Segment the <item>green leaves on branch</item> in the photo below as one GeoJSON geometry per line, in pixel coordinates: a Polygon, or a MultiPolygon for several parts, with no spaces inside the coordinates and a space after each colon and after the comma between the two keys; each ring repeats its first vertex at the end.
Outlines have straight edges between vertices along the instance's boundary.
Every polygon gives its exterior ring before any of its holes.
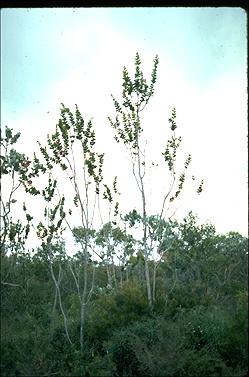
{"type": "Polygon", "coordinates": [[[124,144],[128,144],[133,148],[138,148],[138,137],[142,130],[140,123],[139,112],[143,110],[154,92],[154,87],[157,76],[158,57],[155,58],[154,61],[150,85],[148,85],[146,80],[144,77],[140,67],[141,66],[141,62],[138,52],[135,57],[135,72],[134,79],[132,80],[126,67],[123,70],[123,81],[122,85],[123,89],[122,94],[122,101],[118,102],[112,94],[116,115],[115,120],[108,118],[111,125],[116,131],[115,140],[118,142],[122,141],[124,144]]]}
{"type": "Polygon", "coordinates": [[[15,191],[15,195],[22,183],[26,191],[33,195],[39,194],[39,191],[34,187],[32,179],[39,175],[40,171],[44,171],[44,167],[37,158],[32,161],[22,153],[20,153],[15,149],[13,147],[9,149],[9,146],[15,144],[19,140],[20,132],[14,134],[12,129],[5,127],[5,137],[1,137],[1,152],[4,153],[0,156],[1,162],[1,176],[6,175],[11,178],[12,184],[10,187],[10,191],[8,195],[8,200],[5,204],[3,200],[1,202],[1,225],[3,224],[1,231],[1,249],[15,251],[20,251],[24,246],[30,230],[30,224],[33,218],[27,211],[26,206],[23,206],[27,223],[23,224],[20,220],[14,222],[11,216],[11,204],[15,203],[17,200],[12,197],[15,191]]]}
{"type": "Polygon", "coordinates": [[[166,146],[165,152],[162,153],[163,156],[168,165],[170,171],[173,171],[174,169],[174,165],[176,160],[177,150],[179,147],[182,140],[181,137],[176,137],[172,136],[171,140],[168,140],[166,146]]]}
{"type": "Polygon", "coordinates": [[[117,216],[119,212],[119,204],[117,201],[114,208],[114,217],[118,217],[117,216]]]}
{"type": "Polygon", "coordinates": [[[189,154],[184,164],[184,168],[187,169],[191,162],[192,158],[190,154],[189,154]]]}
{"type": "Polygon", "coordinates": [[[199,194],[203,191],[203,186],[204,182],[202,179],[201,182],[197,190],[198,195],[199,194]]]}
{"type": "Polygon", "coordinates": [[[40,151],[44,158],[46,162],[47,166],[47,168],[51,170],[53,167],[53,166],[50,161],[51,159],[51,158],[48,153],[47,150],[47,148],[46,147],[42,147],[40,143],[41,142],[38,142],[39,148],[40,146],[40,151]]]}
{"type": "Polygon", "coordinates": [[[60,112],[60,117],[54,133],[47,136],[47,142],[48,148],[40,146],[40,150],[46,162],[47,167],[50,171],[56,164],[60,166],[62,170],[70,169],[72,174],[74,175],[76,171],[73,171],[74,157],[73,145],[77,139],[82,152],[84,160],[83,163],[86,166],[88,175],[95,182],[96,188],[96,193],[99,194],[99,185],[103,178],[102,169],[103,171],[104,154],[99,154],[95,152],[93,148],[96,142],[95,132],[91,120],[86,124],[77,106],[74,113],[62,104],[60,112]]]}
{"type": "Polygon", "coordinates": [[[117,189],[117,176],[115,176],[112,186],[112,190],[105,184],[102,185],[104,186],[103,199],[104,199],[108,201],[110,205],[110,211],[113,211],[113,222],[112,220],[113,225],[116,225],[117,223],[117,217],[119,213],[119,202],[116,200],[114,207],[113,206],[112,202],[113,203],[115,199],[115,196],[120,195],[120,194],[117,189]]]}
{"type": "Polygon", "coordinates": [[[113,183],[113,190],[116,195],[118,193],[117,188],[117,176],[115,176],[113,183]]]}
{"type": "MultiPolygon", "coordinates": [[[[182,141],[181,136],[177,137],[175,136],[176,122],[175,123],[176,116],[176,112],[175,108],[173,108],[171,118],[169,118],[169,122],[171,123],[171,130],[173,131],[173,135],[171,137],[167,142],[165,150],[162,154],[164,158],[168,165],[169,170],[174,172],[174,167],[177,155],[177,151],[180,146],[181,142],[182,141]]],[[[189,167],[188,166],[191,161],[191,157],[189,154],[188,160],[186,160],[185,166],[189,167]]]]}
{"type": "Polygon", "coordinates": [[[57,183],[57,181],[56,180],[52,180],[51,176],[49,176],[48,185],[42,192],[42,195],[45,200],[45,201],[50,202],[52,199],[54,195],[55,190],[57,183]]]}
{"type": "Polygon", "coordinates": [[[173,108],[171,117],[170,117],[168,121],[171,123],[171,130],[174,131],[177,127],[175,120],[176,116],[176,110],[177,109],[173,108]]]}
{"type": "Polygon", "coordinates": [[[159,62],[159,59],[157,54],[153,62],[154,64],[153,63],[153,68],[151,76],[151,82],[149,90],[149,99],[154,93],[154,86],[156,82],[157,78],[157,70],[159,62]]]}
{"type": "Polygon", "coordinates": [[[65,197],[63,196],[53,208],[46,208],[44,214],[47,219],[48,225],[44,225],[41,221],[38,225],[37,228],[37,236],[42,240],[43,244],[50,244],[54,238],[55,238],[62,234],[63,230],[64,230],[62,226],[63,220],[65,219],[66,215],[65,210],[64,212],[65,197]]]}
{"type": "Polygon", "coordinates": [[[89,176],[92,177],[95,183],[96,187],[96,193],[99,194],[99,189],[100,183],[103,179],[103,170],[104,154],[99,154],[95,152],[90,151],[85,157],[85,164],[86,164],[89,176]]]}
{"type": "MultiPolygon", "coordinates": [[[[165,150],[162,154],[166,163],[168,164],[169,171],[173,173],[174,181],[175,181],[176,172],[175,171],[175,165],[177,156],[177,152],[180,146],[182,141],[181,136],[175,136],[175,131],[177,127],[176,120],[176,110],[174,107],[172,110],[171,116],[169,119],[169,123],[171,124],[170,128],[173,133],[171,137],[166,144],[165,150]]],[[[174,195],[170,197],[170,202],[173,202],[180,194],[183,188],[185,181],[186,173],[184,172],[179,175],[178,181],[178,186],[176,190],[174,195]]],[[[192,160],[192,157],[189,153],[184,163],[184,168],[186,172],[192,160]]],[[[198,194],[202,192],[203,180],[197,190],[198,194]]],[[[192,175],[192,180],[196,179],[192,175]]]]}
{"type": "Polygon", "coordinates": [[[75,105],[76,109],[74,115],[70,110],[70,109],[66,107],[62,103],[61,114],[61,118],[58,125],[61,132],[61,136],[64,143],[64,147],[67,151],[71,141],[71,146],[75,139],[79,140],[83,148],[84,153],[88,153],[95,144],[96,140],[95,136],[95,132],[93,128],[91,119],[85,126],[85,122],[79,110],[77,105],[75,105]]]}
{"type": "Polygon", "coordinates": [[[131,144],[132,148],[137,148],[137,140],[139,135],[142,131],[142,129],[140,125],[140,121],[135,112],[136,111],[132,111],[131,113],[126,114],[122,112],[122,123],[120,123],[120,119],[117,115],[114,123],[109,116],[109,118],[108,118],[112,127],[116,130],[117,134],[114,136],[115,140],[119,143],[121,141],[125,144],[131,144]]]}
{"type": "Polygon", "coordinates": [[[20,137],[21,133],[19,132],[15,134],[13,134],[13,129],[10,128],[6,126],[5,131],[5,138],[1,139],[1,144],[4,143],[6,145],[11,145],[16,143],[20,137]]]}
{"type": "Polygon", "coordinates": [[[174,195],[175,196],[173,196],[170,198],[170,202],[174,201],[180,194],[183,188],[183,187],[185,180],[185,173],[182,173],[179,177],[178,189],[177,190],[174,195]]]}
{"type": "Polygon", "coordinates": [[[123,220],[129,223],[129,227],[133,227],[136,224],[140,223],[142,220],[142,216],[135,210],[137,209],[133,209],[133,211],[131,211],[127,214],[125,215],[123,219],[125,219],[123,220]]]}
{"type": "Polygon", "coordinates": [[[138,53],[136,53],[135,60],[135,77],[133,87],[136,91],[136,93],[140,93],[141,97],[140,103],[142,104],[144,102],[148,103],[148,102],[150,98],[154,93],[154,86],[156,82],[157,78],[157,68],[159,63],[159,59],[157,55],[153,61],[153,67],[151,75],[151,82],[149,86],[147,83],[145,78],[144,80],[143,73],[140,68],[141,64],[141,61],[138,53]]]}
{"type": "Polygon", "coordinates": [[[103,198],[107,200],[111,203],[113,200],[112,196],[111,191],[107,185],[105,183],[104,185],[105,191],[103,193],[103,198]]]}
{"type": "Polygon", "coordinates": [[[21,168],[22,170],[22,163],[25,159],[25,155],[16,151],[15,149],[11,149],[7,155],[3,156],[1,156],[1,174],[8,174],[12,172],[13,171],[18,172],[21,168]]]}

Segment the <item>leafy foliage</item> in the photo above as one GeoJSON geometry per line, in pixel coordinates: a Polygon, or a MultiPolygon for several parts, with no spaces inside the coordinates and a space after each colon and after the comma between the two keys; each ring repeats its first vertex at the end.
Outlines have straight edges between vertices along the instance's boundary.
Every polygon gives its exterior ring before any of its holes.
{"type": "MultiPolygon", "coordinates": [[[[181,173],[176,175],[175,165],[181,138],[176,135],[177,125],[175,108],[169,119],[171,135],[162,154],[173,181],[165,196],[161,214],[147,215],[144,188],[145,163],[140,145],[142,130],[140,114],[153,96],[157,77],[158,57],[154,59],[150,81],[145,80],[140,58],[136,53],[134,78],[123,68],[122,100],[118,101],[112,97],[116,113],[114,120],[109,119],[117,142],[122,142],[130,150],[134,170],[143,203],[141,214],[136,208],[120,215],[119,208],[117,176],[110,185],[104,181],[103,171],[104,155],[96,152],[96,137],[92,122],[84,120],[77,106],[74,112],[62,104],[59,119],[54,132],[48,136],[46,145],[39,144],[40,157],[34,154],[33,160],[13,148],[21,136],[7,127],[1,141],[1,175],[10,182],[10,190],[5,201],[1,198],[1,312],[1,376],[63,375],[72,376],[158,377],[192,377],[196,376],[217,377],[242,377],[246,375],[248,364],[248,239],[236,232],[220,235],[211,223],[199,224],[196,216],[191,212],[180,223],[164,215],[165,200],[173,201],[181,194],[186,181],[187,171],[192,159],[190,154],[186,156],[181,173]],[[24,221],[13,219],[13,210],[19,188],[26,194],[36,196],[44,202],[43,214],[37,214],[34,208],[30,213],[25,202],[22,206],[24,221]],[[102,197],[108,209],[108,215],[96,229],[93,223],[97,203],[102,197]],[[62,237],[66,225],[72,231],[76,247],[80,248],[73,256],[62,237]],[[25,248],[32,227],[41,245],[31,252],[25,248]],[[60,191],[65,181],[55,178],[57,169],[68,179],[73,191],[72,195],[60,191]],[[74,210],[80,213],[81,223],[73,224],[70,219],[74,210]],[[80,156],[81,178],[77,176],[75,150],[80,156]],[[36,179],[42,175],[47,178],[45,185],[38,187],[36,179]],[[148,305],[148,291],[152,305],[148,305]]],[[[203,180],[196,190],[202,192],[203,180]]]]}

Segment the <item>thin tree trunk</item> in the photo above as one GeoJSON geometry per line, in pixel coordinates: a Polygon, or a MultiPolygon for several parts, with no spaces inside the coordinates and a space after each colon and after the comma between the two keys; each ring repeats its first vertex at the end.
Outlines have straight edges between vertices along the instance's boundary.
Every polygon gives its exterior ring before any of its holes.
{"type": "Polygon", "coordinates": [[[107,263],[106,268],[108,280],[108,284],[111,289],[112,287],[112,280],[111,275],[108,264],[107,263]]]}
{"type": "Polygon", "coordinates": [[[122,270],[123,266],[121,265],[119,265],[120,271],[120,285],[124,284],[123,283],[123,271],[122,270]]]}
{"type": "Polygon", "coordinates": [[[152,298],[154,303],[155,302],[155,298],[156,286],[156,277],[157,263],[155,262],[154,261],[153,277],[152,293],[152,298]]]}
{"type": "Polygon", "coordinates": [[[129,267],[127,263],[126,270],[126,279],[128,283],[129,280],[129,267]]]}
{"type": "Polygon", "coordinates": [[[112,270],[114,285],[116,289],[117,285],[117,281],[116,278],[115,265],[113,260],[113,256],[112,258],[112,270]]]}
{"type": "Polygon", "coordinates": [[[149,272],[149,268],[147,258],[145,258],[145,274],[146,280],[147,294],[149,307],[152,311],[153,306],[151,290],[150,277],[149,272]]]}
{"type": "Polygon", "coordinates": [[[85,313],[85,309],[87,292],[88,272],[88,264],[87,247],[87,243],[84,248],[84,264],[83,268],[84,278],[84,283],[83,292],[81,297],[80,316],[80,343],[81,351],[83,350],[84,336],[85,313]]]}
{"type": "MultiPolygon", "coordinates": [[[[145,161],[141,162],[141,155],[140,157],[141,152],[139,146],[138,133],[136,138],[137,146],[138,168],[138,174],[140,182],[140,185],[138,185],[139,189],[141,193],[142,198],[143,218],[142,216],[143,228],[143,240],[144,258],[145,278],[146,282],[147,294],[148,304],[151,311],[153,309],[153,305],[151,287],[148,260],[148,256],[147,233],[147,220],[146,205],[145,190],[144,185],[145,165],[145,161]],[[143,174],[142,171],[142,164],[143,166],[143,174]]],[[[139,114],[139,110],[137,106],[137,116],[138,128],[140,123],[139,114]]]]}
{"type": "MultiPolygon", "coordinates": [[[[67,318],[63,308],[62,302],[61,298],[60,287],[57,280],[56,280],[53,269],[52,264],[50,264],[50,269],[52,277],[53,280],[57,290],[59,303],[60,307],[64,320],[64,325],[67,338],[70,344],[72,345],[72,342],[69,335],[67,324],[67,318]]],[[[61,266],[60,264],[60,267],[59,276],[61,272],[61,266]]]]}

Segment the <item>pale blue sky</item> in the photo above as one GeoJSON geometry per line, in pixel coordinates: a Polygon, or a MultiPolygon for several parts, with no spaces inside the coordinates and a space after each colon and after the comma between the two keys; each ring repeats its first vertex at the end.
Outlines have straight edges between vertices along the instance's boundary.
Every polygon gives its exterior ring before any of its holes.
{"type": "MultiPolygon", "coordinates": [[[[206,189],[203,198],[187,200],[184,205],[185,213],[192,208],[203,220],[210,219],[220,231],[239,230],[245,234],[247,230],[247,72],[246,12],[240,8],[84,8],[1,9],[1,81],[2,123],[21,131],[24,140],[29,139],[30,148],[36,141],[51,131],[58,117],[58,111],[61,101],[70,106],[77,102],[85,115],[94,117],[97,133],[106,138],[103,148],[109,152],[115,149],[113,141],[108,141],[108,132],[106,119],[112,108],[110,93],[119,94],[122,65],[132,67],[135,51],[139,52],[148,72],[155,54],[159,55],[160,60],[155,99],[148,118],[154,122],[153,111],[157,118],[157,127],[152,140],[156,149],[160,149],[156,143],[160,144],[170,109],[176,105],[181,125],[179,132],[185,137],[187,151],[191,151],[196,162],[196,174],[205,179],[206,189]]],[[[136,197],[131,189],[131,197],[136,197]]],[[[122,181],[127,182],[127,175],[122,181]]]]}
{"type": "Polygon", "coordinates": [[[161,50],[166,54],[170,62],[180,65],[184,74],[198,86],[204,86],[218,76],[226,71],[245,71],[246,55],[246,35],[245,12],[239,8],[131,8],[55,9],[5,9],[1,11],[2,19],[2,101],[9,111],[13,109],[18,110],[30,106],[30,99],[35,97],[39,100],[43,100],[47,95],[46,91],[48,82],[59,80],[80,61],[84,70],[84,61],[98,50],[98,45],[109,41],[97,40],[91,35],[91,31],[99,27],[97,21],[101,17],[115,29],[129,38],[141,39],[158,50],[159,54],[161,50]],[[87,35],[82,36],[82,45],[86,47],[79,46],[79,50],[73,56],[67,53],[67,44],[63,44],[63,39],[69,30],[78,25],[84,26],[85,21],[88,26],[90,21],[91,27],[87,29],[87,35]]]}

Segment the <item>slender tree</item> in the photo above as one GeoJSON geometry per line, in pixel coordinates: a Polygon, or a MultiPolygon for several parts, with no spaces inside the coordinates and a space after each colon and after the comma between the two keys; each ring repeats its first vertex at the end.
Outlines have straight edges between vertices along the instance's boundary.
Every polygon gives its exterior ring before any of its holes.
{"type": "MultiPolygon", "coordinates": [[[[71,264],[70,267],[79,301],[80,309],[80,327],[79,342],[82,355],[83,355],[86,311],[93,292],[94,284],[94,263],[92,269],[88,268],[91,261],[90,255],[99,257],[96,248],[92,247],[92,235],[94,230],[94,226],[98,226],[98,222],[101,198],[109,204],[113,201],[112,191],[103,180],[103,172],[104,154],[97,153],[95,149],[96,138],[91,119],[86,124],[77,106],[74,113],[62,104],[59,121],[56,127],[55,132],[47,136],[47,146],[40,145],[40,150],[45,162],[46,168],[50,171],[51,186],[53,180],[54,184],[50,191],[56,189],[56,193],[62,202],[66,202],[65,209],[61,210],[60,226],[66,225],[81,247],[83,264],[82,279],[71,264]],[[73,224],[73,214],[79,215],[81,233],[79,238],[73,224]],[[88,276],[91,270],[93,276],[88,276]]],[[[60,296],[59,291],[60,287],[51,269],[52,277],[56,287],[59,300],[60,296]]],[[[118,208],[118,204],[116,202],[115,207],[116,213],[118,208]]],[[[67,336],[70,343],[71,342],[69,336],[67,336]]]]}
{"type": "MultiPolygon", "coordinates": [[[[157,55],[154,59],[150,83],[147,82],[141,69],[141,61],[138,53],[136,53],[135,60],[135,70],[134,79],[132,79],[125,66],[123,70],[123,88],[121,102],[112,96],[116,114],[113,120],[109,117],[110,124],[115,130],[115,139],[117,143],[123,142],[130,155],[132,164],[132,171],[140,194],[141,200],[142,213],[141,218],[143,235],[142,240],[142,244],[144,259],[144,267],[147,292],[148,304],[151,310],[153,307],[153,297],[151,284],[151,280],[148,261],[151,251],[149,244],[148,223],[148,213],[147,209],[148,199],[145,186],[146,164],[145,149],[142,143],[142,134],[143,132],[141,115],[154,93],[154,88],[157,78],[157,71],[159,60],[157,55]]],[[[176,127],[176,112],[174,108],[169,119],[171,126],[172,136],[167,142],[163,155],[166,162],[172,178],[168,190],[164,195],[159,218],[162,219],[167,211],[166,204],[168,199],[169,205],[179,196],[183,188],[185,180],[185,170],[178,177],[176,173],[175,166],[177,151],[181,142],[181,137],[177,137],[175,133],[176,127]]],[[[191,157],[189,154],[184,164],[184,170],[187,169],[191,161],[191,157]]],[[[202,192],[202,187],[203,181],[198,188],[198,192],[202,192]]]]}

